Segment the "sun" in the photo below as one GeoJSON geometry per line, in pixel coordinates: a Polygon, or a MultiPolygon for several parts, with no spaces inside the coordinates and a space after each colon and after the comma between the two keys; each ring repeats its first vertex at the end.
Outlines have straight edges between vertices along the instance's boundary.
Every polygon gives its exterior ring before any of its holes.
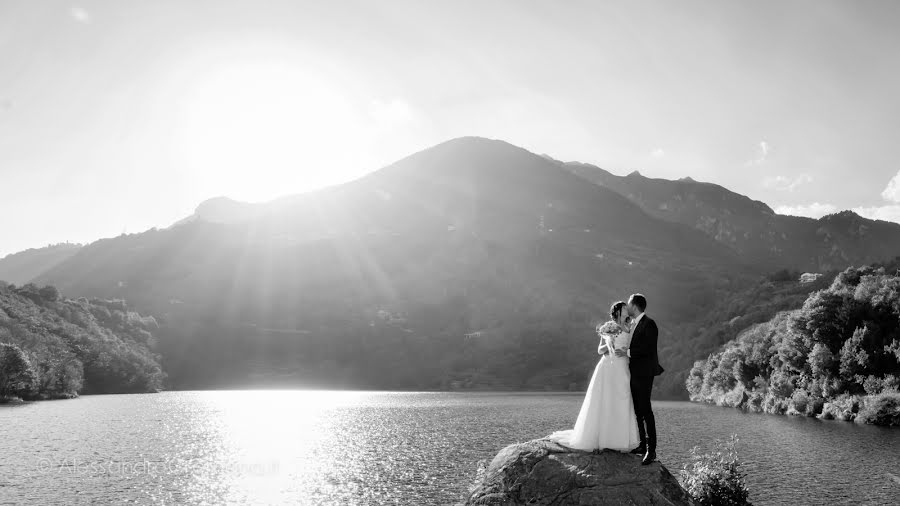
{"type": "Polygon", "coordinates": [[[220,65],[197,77],[185,96],[179,135],[183,162],[193,184],[208,195],[224,195],[241,200],[260,201],[316,188],[332,183],[359,161],[353,154],[352,147],[362,142],[364,120],[341,90],[313,69],[285,62],[242,62],[220,65]]]}

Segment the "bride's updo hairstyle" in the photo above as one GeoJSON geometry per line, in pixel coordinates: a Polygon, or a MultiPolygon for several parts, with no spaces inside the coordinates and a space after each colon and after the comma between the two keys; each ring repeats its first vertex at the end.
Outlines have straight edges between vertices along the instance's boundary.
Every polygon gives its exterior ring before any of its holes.
{"type": "Polygon", "coordinates": [[[618,322],[619,317],[623,309],[627,304],[623,301],[618,301],[613,303],[610,309],[610,316],[612,320],[618,322]]]}

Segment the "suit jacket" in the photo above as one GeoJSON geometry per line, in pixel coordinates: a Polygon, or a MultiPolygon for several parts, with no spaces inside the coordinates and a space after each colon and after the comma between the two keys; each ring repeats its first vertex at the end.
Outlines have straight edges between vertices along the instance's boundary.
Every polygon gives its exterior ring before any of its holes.
{"type": "Polygon", "coordinates": [[[661,374],[664,370],[660,365],[658,359],[657,347],[658,339],[658,328],[654,320],[645,314],[640,320],[632,333],[632,337],[630,345],[630,357],[629,366],[632,376],[648,376],[653,377],[661,374]]]}

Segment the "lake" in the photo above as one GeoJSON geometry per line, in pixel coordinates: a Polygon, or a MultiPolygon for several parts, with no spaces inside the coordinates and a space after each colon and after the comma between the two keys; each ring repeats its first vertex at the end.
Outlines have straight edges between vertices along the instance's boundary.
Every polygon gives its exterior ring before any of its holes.
{"type": "MultiPolygon", "coordinates": [[[[460,504],[482,459],[491,459],[501,447],[572,426],[582,398],[574,394],[518,393],[416,393],[321,391],[198,391],[137,395],[86,396],[78,399],[0,406],[0,504],[77,504],[130,502],[140,504],[460,504]]],[[[753,501],[758,504],[900,504],[900,442],[900,430],[833,421],[743,413],[737,410],[678,402],[654,402],[660,438],[659,459],[676,475],[694,445],[709,448],[712,438],[740,437],[739,451],[745,465],[753,501]]]]}

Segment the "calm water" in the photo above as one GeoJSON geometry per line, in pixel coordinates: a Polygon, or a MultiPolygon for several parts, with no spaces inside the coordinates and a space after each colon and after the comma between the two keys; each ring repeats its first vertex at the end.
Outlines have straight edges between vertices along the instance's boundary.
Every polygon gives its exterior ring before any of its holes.
{"type": "MultiPolygon", "coordinates": [[[[312,392],[294,391],[222,391],[218,392],[174,392],[152,395],[87,396],[80,399],[0,407],[0,504],[174,503],[213,504],[456,504],[463,497],[481,459],[490,459],[504,445],[539,437],[574,423],[581,396],[565,394],[312,392]]],[[[741,437],[740,452],[745,462],[754,501],[759,504],[900,504],[900,469],[900,431],[801,418],[745,414],[735,410],[682,403],[654,403],[660,430],[660,460],[676,473],[692,446],[735,432],[741,437]]]]}

